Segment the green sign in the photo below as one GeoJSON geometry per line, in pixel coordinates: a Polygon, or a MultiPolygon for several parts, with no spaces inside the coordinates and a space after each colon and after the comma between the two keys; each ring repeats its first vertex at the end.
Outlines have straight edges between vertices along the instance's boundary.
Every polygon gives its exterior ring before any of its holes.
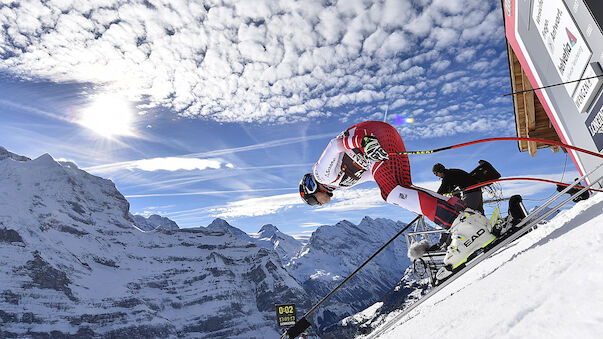
{"type": "Polygon", "coordinates": [[[287,326],[294,325],[296,321],[296,310],[294,304],[281,304],[276,306],[277,322],[279,326],[287,326]]]}

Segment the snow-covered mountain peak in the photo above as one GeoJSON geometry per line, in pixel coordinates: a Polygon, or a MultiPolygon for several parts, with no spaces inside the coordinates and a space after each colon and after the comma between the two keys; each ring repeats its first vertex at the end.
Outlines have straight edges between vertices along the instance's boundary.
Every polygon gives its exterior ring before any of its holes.
{"type": "Polygon", "coordinates": [[[278,232],[280,232],[278,228],[275,226],[271,224],[267,224],[262,226],[259,232],[260,235],[261,233],[261,238],[270,238],[276,234],[278,232]]]}
{"type": "Polygon", "coordinates": [[[247,233],[238,228],[231,225],[225,220],[220,218],[216,218],[212,223],[207,226],[207,229],[214,230],[223,230],[229,233],[242,240],[247,241],[251,241],[251,239],[247,233]]]}
{"type": "Polygon", "coordinates": [[[31,160],[29,158],[24,156],[18,155],[9,151],[5,148],[1,146],[0,147],[0,161],[1,161],[8,158],[17,161],[27,161],[31,160]]]}
{"type": "Polygon", "coordinates": [[[44,167],[44,166],[51,167],[57,166],[61,166],[50,154],[46,153],[44,153],[44,154],[33,160],[30,162],[33,164],[44,167]]]}
{"type": "Polygon", "coordinates": [[[180,228],[175,222],[168,218],[156,214],[152,214],[147,218],[141,215],[132,215],[132,219],[134,220],[134,224],[140,229],[144,231],[150,231],[159,229],[164,230],[176,230],[180,228]]]}
{"type": "Polygon", "coordinates": [[[218,228],[225,229],[232,227],[226,220],[219,218],[215,218],[207,227],[207,228],[212,229],[218,228]]]}
{"type": "Polygon", "coordinates": [[[54,229],[78,228],[78,232],[89,232],[80,228],[89,228],[102,224],[104,228],[114,225],[121,229],[131,227],[131,220],[128,214],[130,204],[116,188],[112,181],[95,176],[70,165],[63,165],[55,160],[47,153],[33,160],[23,160],[24,157],[12,155],[0,161],[0,185],[3,189],[0,193],[0,215],[20,217],[22,225],[33,225],[41,223],[47,227],[54,229]]]}
{"type": "Polygon", "coordinates": [[[259,232],[255,234],[251,234],[252,241],[258,246],[275,250],[278,254],[283,264],[285,264],[294,256],[298,253],[302,246],[301,242],[291,236],[281,232],[277,227],[271,224],[267,224],[262,226],[259,232]]]}

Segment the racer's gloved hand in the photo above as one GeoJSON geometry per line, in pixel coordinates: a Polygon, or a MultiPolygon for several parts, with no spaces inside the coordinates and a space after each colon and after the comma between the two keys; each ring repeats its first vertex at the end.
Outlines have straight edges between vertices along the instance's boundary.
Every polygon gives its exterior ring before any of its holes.
{"type": "Polygon", "coordinates": [[[365,136],[362,141],[362,147],[364,148],[364,152],[366,156],[369,160],[376,161],[384,161],[389,159],[389,155],[381,146],[378,141],[376,137],[372,136],[365,136]]]}

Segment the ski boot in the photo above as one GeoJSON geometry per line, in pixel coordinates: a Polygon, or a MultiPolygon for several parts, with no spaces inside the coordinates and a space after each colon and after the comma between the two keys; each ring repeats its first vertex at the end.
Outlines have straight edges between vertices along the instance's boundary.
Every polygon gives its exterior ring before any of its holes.
{"type": "Polygon", "coordinates": [[[452,240],[447,249],[446,255],[444,259],[444,264],[451,267],[454,270],[462,264],[466,262],[471,255],[478,250],[486,246],[496,239],[496,236],[492,234],[492,226],[487,218],[480,213],[468,208],[461,212],[453,223],[451,229],[451,236],[452,240]]]}
{"type": "Polygon", "coordinates": [[[495,236],[500,237],[503,235],[507,236],[513,233],[517,230],[516,226],[527,216],[527,212],[522,202],[522,197],[519,195],[512,195],[509,200],[509,205],[508,214],[507,218],[498,220],[498,222],[492,227],[492,232],[495,236]]]}

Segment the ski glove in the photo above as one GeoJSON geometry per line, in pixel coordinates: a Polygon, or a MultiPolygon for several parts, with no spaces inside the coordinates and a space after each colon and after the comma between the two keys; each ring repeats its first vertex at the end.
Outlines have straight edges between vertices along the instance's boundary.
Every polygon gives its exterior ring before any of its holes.
{"type": "Polygon", "coordinates": [[[384,161],[389,159],[389,155],[381,146],[378,141],[376,137],[372,136],[365,136],[362,141],[362,147],[364,148],[364,152],[366,156],[369,160],[376,161],[384,161]]]}

